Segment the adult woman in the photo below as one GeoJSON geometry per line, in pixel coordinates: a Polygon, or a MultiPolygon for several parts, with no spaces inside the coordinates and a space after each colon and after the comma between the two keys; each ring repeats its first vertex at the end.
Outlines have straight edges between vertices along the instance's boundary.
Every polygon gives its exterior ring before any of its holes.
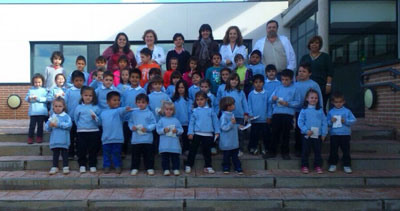
{"type": "Polygon", "coordinates": [[[331,88],[333,75],[333,69],[330,56],[326,53],[320,51],[324,42],[320,36],[314,36],[309,40],[308,44],[309,54],[304,55],[300,60],[300,64],[305,63],[310,63],[311,65],[312,74],[310,78],[316,82],[317,82],[320,87],[323,97],[323,104],[326,109],[326,104],[328,99],[331,92],[331,88]]]}
{"type": "Polygon", "coordinates": [[[202,24],[199,30],[199,36],[198,41],[195,41],[192,48],[192,56],[196,58],[198,62],[197,70],[202,72],[203,73],[204,73],[206,69],[212,65],[211,61],[211,57],[213,53],[219,52],[219,48],[218,44],[213,38],[211,26],[208,24],[202,24]]]}
{"type": "Polygon", "coordinates": [[[221,45],[220,50],[220,54],[222,55],[222,59],[221,64],[231,69],[231,70],[235,69],[236,65],[235,66],[234,57],[238,54],[242,54],[243,58],[247,58],[247,53],[246,46],[243,45],[243,40],[240,29],[236,26],[230,26],[227,30],[223,39],[223,45],[221,45]]]}
{"type": "Polygon", "coordinates": [[[140,65],[141,61],[140,56],[140,51],[144,48],[149,48],[152,52],[152,58],[153,62],[154,62],[161,66],[161,65],[165,64],[165,60],[166,60],[164,51],[162,47],[158,46],[155,44],[157,41],[157,35],[154,30],[150,29],[149,29],[145,31],[142,37],[142,38],[145,43],[145,45],[141,46],[140,45],[137,49],[136,55],[136,59],[140,65]]]}
{"type": "Polygon", "coordinates": [[[128,38],[126,34],[122,32],[121,32],[119,33],[118,33],[112,46],[108,47],[103,53],[102,55],[107,61],[107,70],[114,71],[119,69],[118,66],[118,60],[120,56],[125,55],[128,59],[128,67],[132,67],[132,68],[136,67],[137,62],[136,61],[134,53],[130,49],[130,44],[128,38]]]}

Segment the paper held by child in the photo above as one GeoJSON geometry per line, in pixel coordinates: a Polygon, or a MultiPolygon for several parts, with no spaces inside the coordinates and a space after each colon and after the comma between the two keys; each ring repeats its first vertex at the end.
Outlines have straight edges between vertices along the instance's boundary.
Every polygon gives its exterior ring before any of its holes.
{"type": "Polygon", "coordinates": [[[138,134],[139,135],[145,135],[146,133],[141,130],[144,128],[143,125],[139,124],[140,125],[136,125],[136,131],[138,134]]]}
{"type": "Polygon", "coordinates": [[[53,114],[48,120],[52,123],[58,124],[56,123],[58,123],[58,119],[56,115],[57,114],[53,114]]]}
{"type": "Polygon", "coordinates": [[[279,97],[277,101],[278,102],[277,105],[282,107],[282,105],[283,107],[282,102],[284,102],[283,98],[281,97],[279,97]]]}
{"type": "Polygon", "coordinates": [[[175,125],[170,125],[165,128],[168,128],[169,130],[166,134],[166,136],[175,137],[176,137],[176,133],[173,132],[174,128],[175,130],[175,125]]]}
{"type": "Polygon", "coordinates": [[[243,126],[239,126],[239,130],[243,131],[244,130],[249,129],[247,128],[251,127],[251,123],[247,123],[247,125],[243,126]]]}
{"type": "Polygon", "coordinates": [[[247,120],[250,121],[254,120],[260,117],[258,116],[255,116],[251,117],[247,120]]]}
{"type": "Polygon", "coordinates": [[[332,128],[338,128],[342,127],[342,117],[339,115],[334,115],[333,117],[337,120],[333,123],[332,128]]]}
{"type": "Polygon", "coordinates": [[[90,110],[91,115],[94,115],[95,116],[95,120],[98,121],[98,117],[93,110],[90,110]]]}

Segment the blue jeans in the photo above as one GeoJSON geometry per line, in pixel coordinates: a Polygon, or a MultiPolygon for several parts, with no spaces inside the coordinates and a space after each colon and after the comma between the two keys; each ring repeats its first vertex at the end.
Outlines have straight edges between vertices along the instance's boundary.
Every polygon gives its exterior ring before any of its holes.
{"type": "Polygon", "coordinates": [[[103,144],[103,168],[109,168],[111,165],[111,158],[115,168],[120,167],[122,166],[121,159],[121,152],[122,144],[120,143],[112,143],[108,144],[103,144]]]}

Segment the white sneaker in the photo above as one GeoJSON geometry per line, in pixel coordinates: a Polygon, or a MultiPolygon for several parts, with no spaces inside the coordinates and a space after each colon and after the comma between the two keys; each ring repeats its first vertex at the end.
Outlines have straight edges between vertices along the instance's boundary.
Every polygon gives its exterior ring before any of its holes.
{"type": "Polygon", "coordinates": [[[243,152],[239,150],[238,154],[238,158],[239,157],[243,156],[243,152]]]}
{"type": "Polygon", "coordinates": [[[130,174],[133,176],[136,176],[138,173],[138,169],[132,169],[130,174]]]}
{"type": "Polygon", "coordinates": [[[69,167],[63,167],[63,174],[69,174],[70,172],[69,167]]]}
{"type": "Polygon", "coordinates": [[[96,173],[97,171],[96,167],[90,167],[90,172],[92,173],[96,173]]]}
{"type": "Polygon", "coordinates": [[[204,171],[205,173],[214,174],[215,172],[212,167],[206,167],[208,168],[204,168],[204,171]]]}
{"type": "Polygon", "coordinates": [[[49,172],[50,175],[53,175],[57,173],[58,172],[58,168],[56,167],[52,167],[49,172]]]}
{"type": "Polygon", "coordinates": [[[216,155],[218,153],[216,148],[214,147],[211,148],[211,153],[212,155],[216,155]]]}
{"type": "Polygon", "coordinates": [[[327,170],[330,172],[335,172],[337,169],[336,165],[330,165],[329,169],[327,170]]]}
{"type": "Polygon", "coordinates": [[[189,166],[185,166],[185,173],[189,174],[190,172],[191,174],[191,167],[189,166]]]}
{"type": "Polygon", "coordinates": [[[170,171],[168,170],[164,170],[164,174],[162,175],[167,176],[171,175],[170,174],[170,171]]]}
{"type": "Polygon", "coordinates": [[[149,176],[154,176],[155,172],[154,169],[149,169],[148,168],[147,173],[149,176]]]}
{"type": "Polygon", "coordinates": [[[344,166],[343,168],[345,173],[349,174],[353,172],[352,171],[351,167],[347,166],[344,166]]]}
{"type": "Polygon", "coordinates": [[[177,170],[173,170],[173,174],[176,176],[179,176],[180,175],[180,171],[176,169],[177,170]]]}
{"type": "Polygon", "coordinates": [[[86,173],[86,167],[84,166],[80,166],[79,172],[82,173],[86,173]]]}

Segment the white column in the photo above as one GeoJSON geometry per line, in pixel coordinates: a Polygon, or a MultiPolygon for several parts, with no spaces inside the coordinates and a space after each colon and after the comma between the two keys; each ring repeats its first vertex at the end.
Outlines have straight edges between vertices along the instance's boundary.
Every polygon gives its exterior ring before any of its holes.
{"type": "Polygon", "coordinates": [[[322,37],[324,45],[323,43],[323,45],[321,51],[328,53],[329,53],[329,6],[329,1],[327,0],[318,0],[318,8],[317,17],[318,31],[318,35],[320,35],[322,37]]]}

